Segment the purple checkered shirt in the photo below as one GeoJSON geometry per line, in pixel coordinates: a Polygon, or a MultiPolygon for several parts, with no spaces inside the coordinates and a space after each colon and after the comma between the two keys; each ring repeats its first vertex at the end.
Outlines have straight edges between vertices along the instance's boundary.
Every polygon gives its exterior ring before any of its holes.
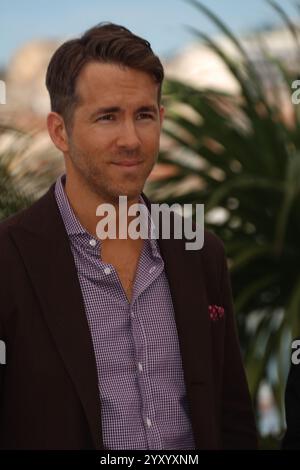
{"type": "Polygon", "coordinates": [[[84,301],[85,310],[94,348],[97,367],[99,394],[101,403],[102,437],[104,446],[109,449],[195,449],[186,394],[180,351],[172,301],[168,283],[158,245],[155,239],[145,240],[137,269],[131,302],[127,298],[114,266],[101,261],[101,241],[90,234],[84,229],[74,214],[64,190],[65,174],[56,181],[55,196],[70,242],[84,301]]]}

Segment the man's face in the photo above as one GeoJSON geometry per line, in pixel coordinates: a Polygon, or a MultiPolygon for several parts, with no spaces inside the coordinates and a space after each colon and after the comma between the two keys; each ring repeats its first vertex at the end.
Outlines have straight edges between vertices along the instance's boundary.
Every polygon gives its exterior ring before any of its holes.
{"type": "Polygon", "coordinates": [[[114,200],[120,195],[127,195],[128,200],[135,200],[142,191],[146,180],[156,161],[159,149],[160,134],[163,117],[163,108],[159,107],[157,99],[158,85],[151,76],[146,73],[130,68],[122,68],[117,65],[91,62],[84,67],[77,80],[76,87],[76,93],[79,97],[80,101],[74,111],[72,131],[69,135],[68,150],[65,155],[68,174],[68,166],[79,180],[105,201],[114,200]]]}

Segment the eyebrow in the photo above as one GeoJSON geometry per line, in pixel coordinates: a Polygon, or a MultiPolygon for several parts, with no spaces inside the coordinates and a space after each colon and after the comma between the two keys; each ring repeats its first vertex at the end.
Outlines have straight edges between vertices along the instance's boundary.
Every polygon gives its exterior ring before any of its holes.
{"type": "MultiPolygon", "coordinates": [[[[92,113],[91,118],[92,119],[101,114],[105,114],[116,113],[123,111],[120,107],[116,106],[111,106],[113,107],[107,107],[99,108],[94,112],[92,113]]],[[[157,114],[157,109],[155,106],[151,105],[146,105],[139,107],[136,112],[140,113],[143,112],[151,112],[155,114],[157,114]]]]}

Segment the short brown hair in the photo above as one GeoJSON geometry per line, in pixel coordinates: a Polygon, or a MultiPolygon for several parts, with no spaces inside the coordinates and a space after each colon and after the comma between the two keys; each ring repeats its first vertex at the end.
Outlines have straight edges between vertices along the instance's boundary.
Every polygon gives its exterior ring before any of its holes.
{"type": "Polygon", "coordinates": [[[128,29],[123,26],[107,22],[102,22],[88,30],[79,38],[73,39],[64,43],[56,50],[49,63],[46,75],[46,86],[50,96],[51,106],[51,110],[62,115],[67,127],[70,127],[74,110],[79,101],[78,97],[75,92],[77,79],[83,66],[90,62],[97,61],[105,63],[112,63],[130,67],[150,74],[159,85],[158,92],[158,103],[160,103],[161,97],[161,88],[164,76],[164,72],[163,67],[158,57],[153,53],[150,43],[142,38],[134,34],[128,29]]]}

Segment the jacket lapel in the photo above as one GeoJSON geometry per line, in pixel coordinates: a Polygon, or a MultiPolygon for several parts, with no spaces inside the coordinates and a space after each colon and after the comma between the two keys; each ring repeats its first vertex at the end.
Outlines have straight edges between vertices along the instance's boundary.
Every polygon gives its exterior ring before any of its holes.
{"type": "Polygon", "coordinates": [[[26,218],[21,225],[12,229],[12,235],[17,245],[41,305],[43,314],[67,370],[74,384],[83,406],[96,450],[103,448],[101,424],[101,415],[96,364],[92,342],[84,308],[83,300],[74,262],[67,235],[56,204],[53,185],[45,195],[27,211],[26,218]]]}

